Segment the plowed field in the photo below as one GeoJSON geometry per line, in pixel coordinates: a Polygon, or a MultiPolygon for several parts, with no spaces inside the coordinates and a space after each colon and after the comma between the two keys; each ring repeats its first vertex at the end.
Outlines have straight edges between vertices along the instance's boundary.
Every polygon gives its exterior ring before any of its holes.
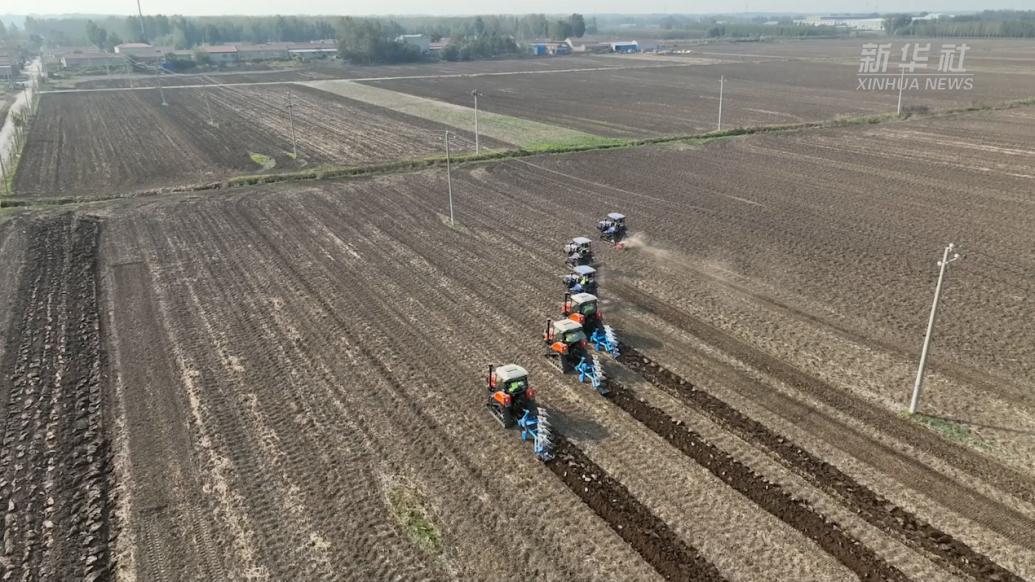
{"type": "MultiPolygon", "coordinates": [[[[264,172],[252,153],[273,160],[272,172],[322,164],[356,165],[442,154],[444,132],[448,129],[456,134],[452,147],[459,151],[473,148],[473,135],[464,131],[304,87],[268,87],[222,87],[210,89],[181,89],[166,91],[167,106],[163,107],[157,91],[133,91],[43,95],[37,120],[33,124],[14,186],[16,193],[29,196],[82,195],[142,190],[211,183],[231,176],[264,172]],[[287,92],[291,92],[298,156],[293,158],[291,117],[287,92]]],[[[487,146],[501,146],[500,142],[486,141],[487,146]]]]}
{"type": "MultiPolygon", "coordinates": [[[[484,94],[478,104],[485,110],[534,120],[613,137],[644,137],[664,135],[681,135],[716,130],[719,110],[720,77],[725,76],[723,95],[723,128],[808,122],[862,114],[895,113],[897,105],[898,90],[858,90],[859,42],[853,62],[799,61],[718,63],[706,65],[575,72],[559,75],[533,75],[474,78],[423,78],[365,81],[375,86],[466,106],[470,104],[470,90],[477,89],[484,94]]],[[[1012,71],[973,69],[973,90],[906,90],[903,100],[904,107],[924,107],[939,110],[1035,97],[1035,76],[1027,69],[1012,71]]]]}
{"type": "MultiPolygon", "coordinates": [[[[1031,273],[1035,271],[1030,205],[1032,110],[1021,108],[993,113],[731,139],[698,146],[678,144],[467,164],[452,174],[457,225],[450,227],[442,169],[337,182],[287,183],[214,194],[178,194],[16,216],[0,224],[0,265],[13,275],[3,281],[0,486],[6,506],[1,567],[3,576],[138,580],[420,579],[425,580],[1018,580],[1035,578],[1035,428],[1031,273]],[[634,235],[623,252],[597,243],[603,308],[624,343],[621,357],[604,359],[612,393],[606,398],[546,362],[540,333],[546,319],[559,317],[564,240],[592,232],[595,220],[612,209],[627,213],[634,235]],[[527,367],[556,433],[557,458],[545,464],[483,410],[486,366],[510,362],[527,367]],[[966,255],[950,268],[921,417],[903,417],[941,247],[953,239],[966,255]]],[[[307,136],[307,148],[338,156],[328,137],[307,136]]]]}

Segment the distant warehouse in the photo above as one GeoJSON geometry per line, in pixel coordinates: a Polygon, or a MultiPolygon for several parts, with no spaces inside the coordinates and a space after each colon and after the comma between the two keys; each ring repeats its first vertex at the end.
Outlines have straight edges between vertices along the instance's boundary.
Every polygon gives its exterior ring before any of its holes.
{"type": "Polygon", "coordinates": [[[292,45],[288,50],[290,57],[305,61],[317,59],[332,58],[336,56],[338,52],[338,48],[335,43],[328,41],[322,41],[310,43],[292,45]]]}
{"type": "Polygon", "coordinates": [[[803,20],[796,20],[795,24],[802,24],[812,26],[828,26],[852,30],[876,32],[883,31],[885,22],[883,18],[879,18],[864,16],[858,16],[847,15],[843,16],[810,16],[803,20]]]}
{"type": "Polygon", "coordinates": [[[236,46],[232,45],[210,45],[201,47],[200,51],[207,56],[208,60],[213,63],[230,63],[238,61],[238,50],[236,46]]]}
{"type": "Polygon", "coordinates": [[[635,41],[621,41],[611,42],[610,45],[611,52],[626,54],[640,52],[640,47],[638,42],[634,40],[635,41]]]}
{"type": "Polygon", "coordinates": [[[240,44],[236,45],[238,59],[241,61],[257,61],[280,60],[286,60],[290,57],[289,52],[289,45],[285,43],[273,43],[269,44],[240,44]]]}
{"type": "Polygon", "coordinates": [[[61,60],[62,68],[71,69],[120,67],[127,65],[127,61],[125,57],[117,54],[97,51],[78,51],[62,55],[61,60]]]}

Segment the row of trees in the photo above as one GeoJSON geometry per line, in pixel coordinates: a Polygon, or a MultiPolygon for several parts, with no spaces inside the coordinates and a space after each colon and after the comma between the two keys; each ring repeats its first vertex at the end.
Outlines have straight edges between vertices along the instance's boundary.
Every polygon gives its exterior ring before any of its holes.
{"type": "Polygon", "coordinates": [[[466,17],[399,17],[397,22],[411,32],[426,34],[434,40],[462,37],[466,38],[493,35],[501,37],[511,37],[517,40],[527,40],[553,38],[581,37],[585,34],[593,34],[597,33],[596,18],[586,19],[580,14],[574,14],[567,18],[552,21],[542,14],[529,14],[521,16],[509,15],[497,15],[466,17]]]}
{"type": "Polygon", "coordinates": [[[157,15],[144,17],[142,30],[140,17],[109,17],[97,20],[81,18],[26,18],[26,30],[41,35],[50,45],[69,46],[89,44],[106,50],[122,42],[141,41],[187,50],[201,44],[214,44],[234,42],[264,43],[271,42],[302,42],[311,40],[336,38],[340,22],[322,17],[279,16],[267,17],[190,17],[157,15]]]}
{"type": "Polygon", "coordinates": [[[443,50],[443,58],[450,61],[462,61],[487,58],[502,55],[517,53],[519,48],[512,37],[499,35],[495,33],[489,33],[478,36],[467,37],[465,36],[451,37],[449,43],[443,50]]]}
{"type": "Polygon", "coordinates": [[[349,17],[342,19],[339,29],[339,56],[356,64],[395,63],[416,61],[422,56],[416,47],[394,40],[404,31],[398,24],[390,21],[386,23],[375,19],[356,19],[349,17]]]}
{"type": "Polygon", "coordinates": [[[318,39],[342,38],[351,33],[369,34],[379,27],[382,31],[423,33],[435,40],[446,37],[472,39],[509,37],[518,40],[577,37],[596,31],[595,18],[588,22],[578,13],[564,19],[551,20],[540,13],[521,16],[430,17],[413,17],[394,20],[368,19],[378,23],[374,28],[358,27],[355,23],[361,19],[292,16],[250,17],[192,17],[157,15],[143,17],[143,28],[137,16],[90,19],[75,17],[51,18],[26,18],[25,30],[39,35],[52,45],[61,46],[91,45],[107,50],[121,42],[142,41],[186,50],[201,44],[235,43],[300,42],[318,39]]]}
{"type": "Polygon", "coordinates": [[[30,55],[39,51],[43,39],[37,35],[31,34],[13,24],[6,25],[0,20],[0,54],[7,54],[11,59],[15,74],[19,72],[20,64],[28,59],[30,55]]]}
{"type": "Polygon", "coordinates": [[[885,18],[885,30],[891,34],[924,37],[994,37],[1035,38],[1035,11],[994,11],[990,10],[975,14],[946,17],[933,20],[914,20],[912,15],[906,14],[891,15],[885,18]]]}

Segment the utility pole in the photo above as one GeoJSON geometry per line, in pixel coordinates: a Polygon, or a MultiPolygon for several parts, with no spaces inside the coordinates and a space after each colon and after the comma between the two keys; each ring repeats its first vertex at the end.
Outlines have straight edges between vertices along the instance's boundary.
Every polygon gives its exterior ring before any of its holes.
{"type": "Polygon", "coordinates": [[[722,115],[723,104],[724,88],[724,76],[720,76],[720,85],[719,108],[718,123],[717,127],[717,131],[721,131],[722,115]]]}
{"type": "Polygon", "coordinates": [[[4,185],[6,194],[10,194],[10,188],[7,182],[7,176],[6,169],[4,163],[3,157],[3,153],[4,152],[0,151],[0,181],[2,181],[4,185]]]}
{"type": "Polygon", "coordinates": [[[903,95],[904,83],[904,78],[905,68],[901,69],[899,86],[898,99],[897,112],[897,116],[901,116],[902,108],[903,95]]]}
{"type": "Polygon", "coordinates": [[[475,135],[476,155],[480,154],[479,126],[478,111],[478,96],[480,95],[479,91],[476,89],[471,92],[474,99],[474,111],[475,135]]]}
{"type": "Polygon", "coordinates": [[[445,144],[447,168],[447,184],[449,200],[450,223],[451,227],[455,225],[454,220],[452,194],[451,179],[451,162],[449,144],[449,139],[450,135],[449,131],[445,131],[445,144]]]}
{"type": "Polygon", "coordinates": [[[215,126],[209,99],[209,91],[210,90],[206,89],[203,94],[208,114],[210,126],[215,126]]]}
{"type": "Polygon", "coordinates": [[[293,159],[297,159],[297,146],[293,111],[292,94],[290,88],[288,88],[287,95],[287,106],[289,114],[291,135],[293,150],[293,159]]]}
{"type": "Polygon", "coordinates": [[[916,414],[923,384],[926,364],[938,307],[946,268],[948,264],[960,258],[954,243],[949,243],[944,250],[942,260],[938,262],[940,269],[926,334],[923,346],[909,409],[909,414],[916,414]]]}
{"type": "Polygon", "coordinates": [[[141,5],[140,0],[137,0],[139,21],[140,22],[141,36],[141,42],[146,43],[148,42],[146,33],[144,25],[144,19],[142,13],[141,5]]]}
{"type": "Polygon", "coordinates": [[[157,73],[156,75],[158,88],[160,93],[161,101],[161,105],[167,108],[168,104],[165,97],[164,92],[161,81],[161,64],[157,68],[157,73]]]}

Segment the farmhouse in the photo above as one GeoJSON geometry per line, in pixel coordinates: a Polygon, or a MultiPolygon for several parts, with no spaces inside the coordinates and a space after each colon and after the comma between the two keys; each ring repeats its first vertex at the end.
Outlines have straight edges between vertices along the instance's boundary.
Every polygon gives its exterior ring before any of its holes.
{"type": "Polygon", "coordinates": [[[152,63],[156,64],[161,62],[164,58],[165,54],[174,50],[170,47],[159,47],[146,43],[123,43],[115,47],[115,53],[136,62],[152,63]]]}
{"type": "Polygon", "coordinates": [[[429,54],[434,55],[440,55],[442,50],[449,45],[450,37],[443,37],[437,42],[429,42],[429,54]]]}
{"type": "Polygon", "coordinates": [[[213,63],[224,63],[237,62],[239,53],[236,46],[232,45],[209,45],[201,47],[200,51],[208,56],[209,60],[213,63]]]}
{"type": "Polygon", "coordinates": [[[302,44],[291,45],[288,51],[290,56],[304,61],[317,59],[332,58],[337,55],[338,49],[333,43],[325,42],[314,42],[302,44]]]}
{"type": "Polygon", "coordinates": [[[62,68],[71,69],[78,69],[96,67],[113,67],[124,66],[128,63],[126,57],[117,54],[98,51],[77,51],[62,55],[60,60],[62,68]]]}
{"type": "Polygon", "coordinates": [[[272,43],[270,44],[240,44],[236,45],[237,53],[237,59],[241,61],[257,61],[280,60],[286,60],[290,57],[289,50],[290,45],[283,43],[272,43]]]}

